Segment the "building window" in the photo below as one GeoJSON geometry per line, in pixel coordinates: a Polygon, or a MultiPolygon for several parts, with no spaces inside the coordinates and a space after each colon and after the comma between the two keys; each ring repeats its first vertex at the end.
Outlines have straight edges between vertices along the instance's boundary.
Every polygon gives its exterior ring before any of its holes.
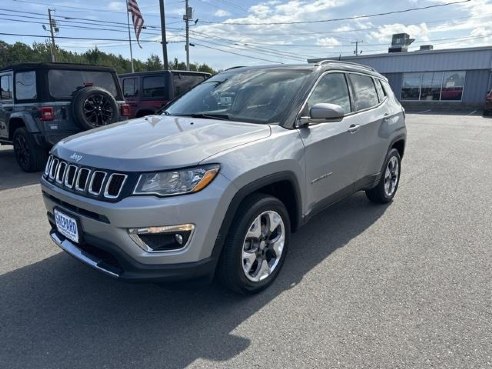
{"type": "Polygon", "coordinates": [[[463,93],[466,71],[454,71],[452,72],[436,72],[414,73],[404,73],[401,94],[401,100],[413,101],[417,100],[424,101],[461,101],[463,93]]]}

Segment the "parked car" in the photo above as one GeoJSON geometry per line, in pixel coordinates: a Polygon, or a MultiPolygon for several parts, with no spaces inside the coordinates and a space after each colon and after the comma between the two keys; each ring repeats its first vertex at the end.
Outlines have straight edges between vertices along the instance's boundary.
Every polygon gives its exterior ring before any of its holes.
{"type": "Polygon", "coordinates": [[[202,72],[162,70],[158,71],[142,72],[123,74],[119,76],[123,90],[124,96],[130,107],[130,114],[131,118],[144,116],[154,114],[158,111],[170,101],[182,95],[206,79],[210,77],[209,73],[202,72]]]}
{"type": "Polygon", "coordinates": [[[42,170],[46,162],[49,149],[60,140],[75,133],[116,122],[126,117],[129,113],[128,105],[124,101],[115,70],[111,68],[87,65],[54,63],[27,63],[12,66],[0,70],[1,93],[0,98],[0,144],[13,144],[16,159],[20,167],[27,172],[42,170]]]}
{"type": "Polygon", "coordinates": [[[297,230],[319,211],[361,189],[372,202],[381,203],[391,202],[398,188],[406,139],[405,112],[392,91],[387,79],[369,67],[337,61],[325,61],[318,64],[244,67],[227,70],[210,78],[168,106],[162,115],[136,119],[68,138],[54,147],[41,180],[43,197],[51,226],[50,237],[61,248],[82,262],[110,276],[125,280],[182,280],[217,276],[227,287],[242,293],[255,293],[273,283],[284,263],[292,232],[297,230]]]}
{"type": "Polygon", "coordinates": [[[492,90],[490,90],[487,94],[485,100],[485,104],[483,114],[486,116],[491,115],[492,111],[492,90]]]}

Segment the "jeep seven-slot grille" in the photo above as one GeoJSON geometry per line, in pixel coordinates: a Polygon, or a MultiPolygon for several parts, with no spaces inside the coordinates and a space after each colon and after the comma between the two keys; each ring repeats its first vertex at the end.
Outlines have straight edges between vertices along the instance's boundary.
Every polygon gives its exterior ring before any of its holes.
{"type": "Polygon", "coordinates": [[[126,174],[110,172],[104,170],[85,167],[72,164],[52,156],[50,156],[46,165],[44,173],[44,178],[60,187],[65,188],[73,192],[89,196],[100,197],[111,200],[118,199],[122,193],[126,181],[128,177],[126,174]]]}

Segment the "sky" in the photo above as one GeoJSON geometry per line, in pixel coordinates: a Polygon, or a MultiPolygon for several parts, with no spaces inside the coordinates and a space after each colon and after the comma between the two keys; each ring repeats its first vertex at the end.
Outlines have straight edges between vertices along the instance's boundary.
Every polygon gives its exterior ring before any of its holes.
{"type": "MultiPolygon", "coordinates": [[[[391,34],[406,32],[415,40],[408,51],[418,50],[421,45],[431,44],[437,49],[483,46],[492,46],[492,0],[371,0],[317,0],[313,1],[291,0],[189,0],[189,6],[193,8],[193,19],[190,24],[190,63],[205,63],[218,70],[235,66],[280,63],[305,63],[306,59],[354,55],[356,41],[361,55],[386,53],[391,43],[391,34]]],[[[0,4],[0,39],[11,44],[18,41],[30,44],[47,40],[50,34],[42,26],[48,27],[48,8],[52,9],[58,28],[56,44],[64,49],[82,53],[97,46],[101,50],[130,57],[125,0],[2,0],[0,4]]],[[[162,58],[159,0],[137,0],[144,19],[145,28],[140,35],[141,49],[133,40],[133,57],[144,61],[154,53],[162,58]]],[[[183,20],[185,0],[165,0],[168,59],[185,61],[185,24],[183,20]]],[[[135,38],[133,28],[130,37],[135,38]]]]}

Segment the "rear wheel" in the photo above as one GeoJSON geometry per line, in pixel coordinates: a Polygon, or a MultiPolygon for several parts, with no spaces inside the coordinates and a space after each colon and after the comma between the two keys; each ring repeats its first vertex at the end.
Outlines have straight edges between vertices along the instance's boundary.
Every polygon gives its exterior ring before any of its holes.
{"type": "Polygon", "coordinates": [[[16,160],[21,169],[27,172],[34,172],[42,170],[47,160],[47,151],[37,145],[33,138],[23,126],[15,130],[13,138],[13,144],[16,160]]]}
{"type": "Polygon", "coordinates": [[[290,237],[290,222],[287,210],[282,202],[274,197],[262,194],[255,194],[245,200],[238,210],[226,241],[218,269],[218,275],[223,285],[239,293],[248,294],[256,293],[268,287],[276,278],[284,262],[290,237]]]}
{"type": "Polygon", "coordinates": [[[365,191],[368,199],[376,203],[389,203],[394,197],[398,188],[401,171],[401,158],[398,150],[393,148],[388,152],[382,172],[382,175],[378,184],[374,188],[365,191]]]}

